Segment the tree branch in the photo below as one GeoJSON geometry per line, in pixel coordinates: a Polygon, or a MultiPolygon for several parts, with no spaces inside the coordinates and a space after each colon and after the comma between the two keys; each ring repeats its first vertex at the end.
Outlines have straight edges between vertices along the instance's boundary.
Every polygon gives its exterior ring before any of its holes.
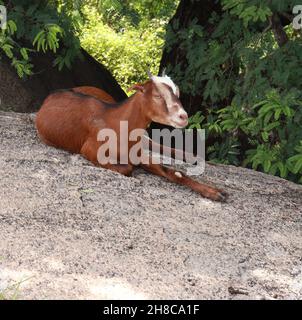
{"type": "Polygon", "coordinates": [[[272,26],[272,30],[274,34],[275,39],[279,46],[280,47],[284,46],[288,41],[289,40],[287,35],[283,27],[279,16],[278,13],[274,13],[269,19],[272,26]]]}

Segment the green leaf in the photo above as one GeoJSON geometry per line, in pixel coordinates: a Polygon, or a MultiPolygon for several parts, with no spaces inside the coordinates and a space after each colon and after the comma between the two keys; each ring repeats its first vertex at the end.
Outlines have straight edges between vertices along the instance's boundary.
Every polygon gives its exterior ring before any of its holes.
{"type": "Polygon", "coordinates": [[[268,132],[265,132],[265,131],[261,133],[261,136],[264,142],[268,142],[269,138],[269,136],[268,132]]]}
{"type": "Polygon", "coordinates": [[[278,122],[274,122],[268,125],[263,129],[268,132],[269,132],[276,128],[280,126],[280,123],[278,122]]]}
{"type": "Polygon", "coordinates": [[[271,161],[269,160],[264,160],[263,167],[265,172],[268,173],[271,167],[271,161]]]}
{"type": "Polygon", "coordinates": [[[275,112],[274,116],[275,120],[279,120],[280,118],[280,114],[281,116],[282,109],[277,109],[275,112]]]}
{"type": "Polygon", "coordinates": [[[23,48],[20,49],[20,52],[24,60],[28,60],[29,59],[27,51],[27,49],[23,47],[23,48]]]}
{"type": "Polygon", "coordinates": [[[35,46],[37,42],[40,42],[40,39],[45,37],[44,36],[45,31],[43,30],[41,30],[35,37],[33,41],[33,45],[35,46]]]}
{"type": "Polygon", "coordinates": [[[7,26],[11,35],[14,35],[17,30],[17,26],[15,22],[13,20],[9,20],[7,23],[7,26]]]}

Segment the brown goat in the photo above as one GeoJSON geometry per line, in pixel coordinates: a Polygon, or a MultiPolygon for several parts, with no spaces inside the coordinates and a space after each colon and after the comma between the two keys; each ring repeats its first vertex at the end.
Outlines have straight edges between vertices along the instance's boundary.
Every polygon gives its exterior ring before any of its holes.
{"type": "MultiPolygon", "coordinates": [[[[131,175],[136,164],[132,163],[128,152],[136,142],[129,139],[130,132],[135,129],[146,129],[153,121],[179,128],[185,127],[188,122],[188,117],[179,99],[179,90],[169,77],[153,77],[145,83],[135,85],[131,88],[137,92],[121,103],[116,103],[112,97],[102,90],[91,87],[79,87],[54,93],[47,97],[37,114],[36,125],[39,135],[46,144],[82,155],[96,165],[115,171],[127,176],[131,175]],[[98,140],[98,135],[101,129],[111,129],[117,134],[117,146],[120,146],[121,135],[120,126],[120,121],[128,121],[128,148],[123,151],[117,147],[116,152],[119,160],[125,155],[128,159],[127,164],[115,164],[109,163],[101,164],[98,157],[98,151],[104,142],[98,140]]],[[[195,181],[184,174],[159,164],[154,164],[151,158],[147,163],[143,162],[138,165],[152,173],[166,178],[170,181],[187,186],[207,198],[218,201],[225,201],[228,196],[225,192],[216,188],[195,181]]]]}

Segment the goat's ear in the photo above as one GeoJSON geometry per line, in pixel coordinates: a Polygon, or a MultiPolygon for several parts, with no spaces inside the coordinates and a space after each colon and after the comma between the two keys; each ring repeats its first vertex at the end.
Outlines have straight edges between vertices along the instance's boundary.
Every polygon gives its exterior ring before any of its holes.
{"type": "Polygon", "coordinates": [[[135,84],[131,86],[131,87],[127,89],[128,93],[130,91],[136,90],[134,91],[139,91],[144,92],[144,90],[145,90],[143,85],[138,83],[139,84],[135,84]]]}

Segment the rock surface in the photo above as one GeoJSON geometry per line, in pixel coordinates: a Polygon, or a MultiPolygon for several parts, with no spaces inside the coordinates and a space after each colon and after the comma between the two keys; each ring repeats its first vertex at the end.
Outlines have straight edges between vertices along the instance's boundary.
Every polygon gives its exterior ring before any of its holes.
{"type": "Polygon", "coordinates": [[[216,203],[203,198],[191,191],[139,170],[130,178],[93,166],[81,157],[43,145],[38,139],[30,116],[3,112],[0,117],[0,290],[22,281],[18,293],[20,299],[120,299],[127,298],[171,299],[175,298],[192,299],[302,299],[302,187],[281,179],[250,170],[228,166],[207,166],[205,174],[200,179],[223,187],[231,195],[227,204],[216,203]]]}

